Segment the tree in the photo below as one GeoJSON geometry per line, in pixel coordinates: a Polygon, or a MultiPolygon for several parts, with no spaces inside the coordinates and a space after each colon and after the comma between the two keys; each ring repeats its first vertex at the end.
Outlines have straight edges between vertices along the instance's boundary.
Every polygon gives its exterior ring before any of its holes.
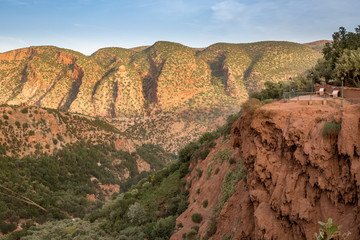
{"type": "Polygon", "coordinates": [[[355,32],[348,32],[344,27],[340,27],[338,32],[335,32],[332,36],[334,42],[327,43],[323,49],[324,58],[318,62],[315,68],[318,71],[319,77],[324,77],[326,82],[339,76],[335,70],[338,62],[342,57],[345,51],[352,50],[356,50],[360,48],[360,24],[355,30],[355,32]]]}
{"type": "Polygon", "coordinates": [[[142,206],[137,202],[134,203],[134,204],[129,207],[128,212],[127,214],[131,222],[136,224],[140,225],[146,221],[146,213],[142,206]]]}
{"type": "Polygon", "coordinates": [[[343,53],[336,64],[335,72],[336,72],[337,77],[341,78],[344,77],[345,83],[345,84],[349,86],[360,87],[360,48],[356,49],[358,50],[353,50],[345,49],[343,53]]]}

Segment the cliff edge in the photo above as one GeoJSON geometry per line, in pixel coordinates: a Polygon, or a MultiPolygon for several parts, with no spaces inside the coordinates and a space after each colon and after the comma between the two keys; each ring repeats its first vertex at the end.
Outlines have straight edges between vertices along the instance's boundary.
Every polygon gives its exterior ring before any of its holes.
{"type": "MultiPolygon", "coordinates": [[[[238,239],[242,237],[258,239],[311,239],[319,228],[318,221],[325,221],[329,218],[333,218],[335,224],[342,225],[341,232],[351,232],[349,239],[358,239],[360,234],[359,203],[359,188],[360,162],[359,158],[360,136],[360,106],[350,106],[342,108],[335,108],[328,106],[306,106],[295,103],[275,103],[264,106],[256,111],[252,117],[245,113],[233,126],[233,147],[237,148],[245,166],[248,171],[247,180],[248,190],[237,194],[244,195],[249,194],[249,203],[246,208],[242,207],[237,215],[249,211],[254,213],[245,225],[235,226],[234,239],[238,239]],[[341,124],[341,130],[336,134],[324,137],[323,130],[326,123],[341,124]]],[[[218,221],[218,235],[226,229],[226,221],[218,221]]],[[[237,205],[239,196],[234,194],[228,202],[228,206],[237,205]]],[[[224,207],[219,218],[225,218],[227,212],[231,211],[230,207],[224,207]]]]}
{"type": "Polygon", "coordinates": [[[340,108],[320,105],[303,105],[299,103],[283,103],[277,102],[257,108],[252,114],[243,112],[241,117],[232,126],[230,141],[218,140],[216,146],[204,161],[191,163],[190,167],[194,169],[186,180],[191,183],[188,209],[177,220],[177,224],[184,225],[170,239],[189,238],[198,225],[197,239],[297,239],[312,239],[315,233],[319,232],[319,221],[326,222],[331,217],[335,225],[341,225],[341,233],[352,233],[347,239],[359,239],[360,233],[359,202],[360,148],[360,106],[353,105],[340,108]],[[216,156],[222,156],[226,151],[233,161],[216,162],[216,156]],[[202,214],[203,220],[197,224],[191,219],[194,213],[202,214]],[[247,173],[245,178],[239,178],[241,171],[247,173]],[[209,201],[208,207],[204,206],[204,199],[209,201]],[[198,176],[198,171],[205,173],[198,176]],[[211,171],[218,167],[216,173],[211,171]],[[229,197],[224,199],[224,194],[229,197]]]}

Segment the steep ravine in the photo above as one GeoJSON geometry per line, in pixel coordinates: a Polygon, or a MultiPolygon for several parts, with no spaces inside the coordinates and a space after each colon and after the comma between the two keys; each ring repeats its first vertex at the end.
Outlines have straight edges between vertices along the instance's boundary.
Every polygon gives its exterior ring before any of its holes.
{"type": "MultiPolygon", "coordinates": [[[[359,239],[360,233],[359,202],[360,152],[360,107],[355,105],[340,108],[318,105],[313,106],[301,105],[297,103],[274,103],[266,105],[255,111],[254,116],[244,113],[232,127],[231,145],[234,149],[232,155],[236,160],[241,159],[247,172],[246,182],[240,181],[235,187],[235,192],[224,205],[217,215],[216,222],[217,231],[208,239],[312,239],[314,234],[319,230],[318,221],[325,221],[329,218],[333,219],[334,224],[342,226],[341,233],[352,232],[348,239],[359,239]],[[332,122],[341,123],[341,129],[336,137],[323,137],[322,132],[323,127],[326,122],[332,122]]],[[[199,225],[198,239],[204,238],[209,220],[210,210],[200,210],[198,199],[204,199],[203,194],[217,202],[221,193],[221,184],[214,184],[211,188],[203,189],[212,180],[205,177],[208,164],[215,151],[219,151],[219,142],[217,147],[209,154],[208,158],[193,167],[204,169],[203,177],[199,178],[193,177],[189,200],[190,204],[188,209],[178,219],[177,223],[181,222],[185,227],[173,235],[172,239],[181,239],[181,235],[189,230],[191,226],[196,225],[191,220],[190,210],[203,212],[204,219],[199,225]],[[199,194],[195,193],[201,185],[201,190],[199,194]]],[[[224,178],[223,168],[228,171],[231,167],[227,164],[220,166],[219,182],[224,178]]],[[[209,207],[213,208],[218,205],[209,201],[209,207]]]]}

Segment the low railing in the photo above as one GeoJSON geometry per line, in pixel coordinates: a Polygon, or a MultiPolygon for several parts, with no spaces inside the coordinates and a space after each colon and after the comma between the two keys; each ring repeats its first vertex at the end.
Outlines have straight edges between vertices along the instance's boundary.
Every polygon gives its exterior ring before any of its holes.
{"type": "Polygon", "coordinates": [[[291,92],[284,92],[283,95],[283,99],[288,100],[302,100],[306,101],[310,100],[327,100],[327,102],[341,105],[342,107],[345,103],[347,105],[360,104],[360,98],[343,98],[338,96],[333,97],[332,95],[325,92],[321,95],[313,93],[315,92],[297,91],[293,91],[291,92]],[[309,96],[305,98],[303,96],[309,96]]]}
{"type": "Polygon", "coordinates": [[[283,99],[288,99],[297,98],[298,101],[300,97],[301,96],[309,96],[310,100],[313,94],[314,96],[314,93],[313,92],[297,91],[293,91],[291,92],[284,92],[283,95],[283,99]]]}

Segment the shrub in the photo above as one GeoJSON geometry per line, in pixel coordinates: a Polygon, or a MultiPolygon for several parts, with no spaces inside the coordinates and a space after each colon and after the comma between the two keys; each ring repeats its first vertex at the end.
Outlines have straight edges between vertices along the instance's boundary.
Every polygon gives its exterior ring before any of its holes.
{"type": "Polygon", "coordinates": [[[189,230],[187,233],[186,231],[185,239],[188,240],[196,240],[197,231],[193,229],[189,230]]]}
{"type": "Polygon", "coordinates": [[[256,110],[262,106],[262,105],[261,101],[255,98],[250,98],[250,99],[243,103],[242,106],[242,110],[250,115],[253,115],[256,110]]]}
{"type": "Polygon", "coordinates": [[[339,229],[340,231],[341,226],[333,225],[332,224],[332,218],[329,218],[327,222],[327,223],[319,221],[320,222],[318,222],[321,226],[319,230],[319,236],[316,232],[314,235],[314,238],[318,240],[322,240],[339,239],[346,239],[350,234],[350,232],[349,232],[345,234],[340,234],[339,229]]]}
{"type": "Polygon", "coordinates": [[[230,134],[231,128],[234,123],[241,115],[241,111],[236,114],[233,114],[228,116],[226,122],[223,126],[219,128],[219,130],[222,136],[226,136],[230,134]]]}
{"type": "Polygon", "coordinates": [[[221,164],[225,161],[229,161],[231,154],[232,154],[230,150],[226,149],[221,149],[223,150],[218,151],[213,158],[213,160],[217,161],[219,158],[221,164]]]}
{"type": "Polygon", "coordinates": [[[53,138],[53,142],[55,145],[59,142],[58,141],[56,138],[53,138]]]}
{"type": "Polygon", "coordinates": [[[182,163],[189,162],[191,160],[191,156],[193,155],[195,151],[199,149],[199,145],[195,142],[189,142],[185,147],[180,150],[178,156],[179,154],[179,161],[182,163]]]}
{"type": "Polygon", "coordinates": [[[24,108],[20,111],[25,114],[26,113],[28,113],[28,108],[24,108]]]}
{"type": "Polygon", "coordinates": [[[3,118],[6,120],[10,119],[9,118],[6,114],[3,114],[3,118]]]}
{"type": "Polygon", "coordinates": [[[219,203],[219,208],[221,209],[225,202],[234,194],[237,183],[241,180],[245,181],[247,173],[245,169],[243,169],[243,166],[241,161],[239,161],[239,165],[238,165],[230,170],[226,175],[223,181],[222,186],[222,194],[219,203]]]}
{"type": "Polygon", "coordinates": [[[19,121],[15,121],[15,124],[19,129],[21,125],[19,121]]]}
{"type": "Polygon", "coordinates": [[[232,156],[229,160],[229,164],[233,164],[236,163],[235,157],[234,159],[232,156]]]}
{"type": "Polygon", "coordinates": [[[203,171],[202,169],[196,168],[194,169],[197,171],[199,179],[200,178],[201,178],[203,171]]]}
{"type": "Polygon", "coordinates": [[[206,179],[209,179],[211,175],[212,169],[212,164],[211,164],[208,166],[206,179]]]}
{"type": "Polygon", "coordinates": [[[189,163],[185,162],[181,164],[179,169],[180,175],[180,177],[184,177],[189,171],[189,163]]]}
{"type": "Polygon", "coordinates": [[[61,134],[58,133],[57,135],[57,139],[60,141],[64,141],[64,140],[61,134]]]}
{"type": "Polygon", "coordinates": [[[0,231],[4,234],[9,233],[7,232],[11,232],[16,229],[16,226],[13,224],[8,224],[4,222],[0,222],[0,231]]]}
{"type": "Polygon", "coordinates": [[[190,228],[194,230],[197,232],[199,231],[199,226],[195,226],[197,225],[193,226],[190,228]]]}
{"type": "Polygon", "coordinates": [[[202,215],[199,213],[194,213],[191,217],[192,221],[195,223],[200,223],[203,219],[202,215]]]}
{"type": "Polygon", "coordinates": [[[217,229],[217,223],[216,218],[214,215],[210,218],[206,234],[205,235],[202,240],[207,240],[216,233],[217,229]]]}
{"type": "Polygon", "coordinates": [[[210,152],[210,150],[208,149],[204,149],[206,150],[201,151],[200,156],[202,160],[205,160],[208,155],[210,152]]]}
{"type": "Polygon", "coordinates": [[[218,172],[221,170],[218,168],[216,168],[215,173],[215,175],[219,173],[218,172]]]}
{"type": "Polygon", "coordinates": [[[267,100],[263,100],[262,103],[264,104],[268,104],[273,102],[275,100],[271,99],[265,99],[267,100]]]}
{"type": "Polygon", "coordinates": [[[203,206],[205,209],[208,205],[208,200],[204,200],[203,202],[203,206]]]}
{"type": "Polygon", "coordinates": [[[219,135],[215,132],[206,132],[199,138],[198,142],[201,144],[202,144],[206,142],[211,142],[215,140],[218,136],[219,135]]]}
{"type": "Polygon", "coordinates": [[[130,220],[130,222],[134,223],[139,225],[145,222],[146,220],[146,213],[142,206],[137,202],[135,203],[129,207],[128,212],[127,214],[130,220]]]}
{"type": "Polygon", "coordinates": [[[322,136],[326,138],[336,138],[338,135],[341,129],[341,123],[331,122],[326,122],[323,127],[322,130],[322,136]]]}

